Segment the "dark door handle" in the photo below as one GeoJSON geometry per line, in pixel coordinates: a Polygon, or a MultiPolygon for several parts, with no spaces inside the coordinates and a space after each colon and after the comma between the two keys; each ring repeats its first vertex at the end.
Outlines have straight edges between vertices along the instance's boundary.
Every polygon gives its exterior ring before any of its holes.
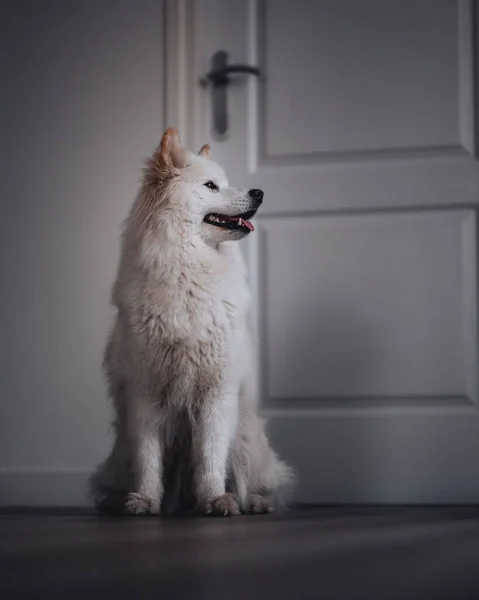
{"type": "Polygon", "coordinates": [[[236,74],[240,74],[260,76],[260,70],[258,67],[244,64],[236,64],[228,65],[228,54],[224,51],[218,51],[212,56],[211,63],[211,70],[200,79],[200,85],[205,87],[211,84],[212,104],[212,114],[213,130],[216,135],[222,138],[228,132],[227,87],[231,80],[229,75],[236,74]]]}
{"type": "Polygon", "coordinates": [[[235,65],[230,65],[210,71],[201,78],[200,82],[203,86],[207,86],[210,82],[214,85],[226,85],[229,83],[229,79],[228,75],[236,73],[249,74],[259,76],[260,72],[259,68],[249,65],[237,64],[235,65]]]}

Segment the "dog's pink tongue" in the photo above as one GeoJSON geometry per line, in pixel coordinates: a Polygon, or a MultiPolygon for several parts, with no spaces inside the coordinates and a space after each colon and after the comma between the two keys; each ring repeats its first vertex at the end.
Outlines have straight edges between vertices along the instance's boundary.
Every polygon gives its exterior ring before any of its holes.
{"type": "Polygon", "coordinates": [[[250,231],[254,231],[255,229],[253,224],[249,221],[245,220],[241,218],[230,217],[226,217],[228,221],[236,222],[241,226],[246,226],[250,231]]]}
{"type": "Polygon", "coordinates": [[[239,219],[239,224],[242,225],[246,226],[250,231],[254,231],[254,225],[249,221],[243,219],[239,219]]]}
{"type": "Polygon", "coordinates": [[[239,222],[237,223],[241,226],[246,226],[250,231],[254,231],[254,227],[252,223],[246,220],[239,218],[231,218],[230,216],[229,220],[232,221],[239,222]]]}

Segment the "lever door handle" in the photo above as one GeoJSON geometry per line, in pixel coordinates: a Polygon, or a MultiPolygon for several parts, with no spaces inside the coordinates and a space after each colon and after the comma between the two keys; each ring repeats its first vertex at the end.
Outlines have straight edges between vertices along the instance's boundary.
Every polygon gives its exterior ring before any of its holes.
{"type": "Polygon", "coordinates": [[[218,68],[211,71],[204,75],[200,80],[201,85],[206,86],[210,83],[214,85],[226,85],[230,82],[228,75],[238,73],[259,76],[260,72],[259,68],[250,65],[240,64],[228,65],[222,68],[218,68]]]}
{"type": "Polygon", "coordinates": [[[243,64],[234,64],[228,65],[228,54],[224,51],[218,51],[212,56],[211,63],[211,70],[202,77],[199,82],[204,88],[211,84],[212,104],[212,114],[213,130],[215,134],[220,137],[224,137],[228,130],[227,88],[231,80],[230,75],[235,74],[240,74],[260,76],[260,69],[255,66],[243,64]]]}

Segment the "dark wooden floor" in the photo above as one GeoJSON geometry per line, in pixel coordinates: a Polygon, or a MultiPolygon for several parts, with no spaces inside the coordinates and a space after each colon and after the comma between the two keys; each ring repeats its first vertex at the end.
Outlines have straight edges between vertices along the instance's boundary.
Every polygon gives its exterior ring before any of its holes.
{"type": "Polygon", "coordinates": [[[230,518],[100,518],[91,514],[50,512],[25,514],[6,513],[0,516],[0,598],[127,599],[154,598],[189,599],[297,599],[301,598],[386,600],[399,599],[470,600],[479,599],[479,507],[459,508],[304,508],[287,514],[230,518]]]}

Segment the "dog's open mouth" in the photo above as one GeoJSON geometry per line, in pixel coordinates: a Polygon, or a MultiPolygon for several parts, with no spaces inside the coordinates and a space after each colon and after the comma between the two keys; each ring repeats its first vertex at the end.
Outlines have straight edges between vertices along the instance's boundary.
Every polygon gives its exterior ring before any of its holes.
{"type": "Polygon", "coordinates": [[[204,221],[215,226],[232,230],[239,230],[247,233],[255,229],[253,225],[249,220],[256,214],[256,210],[252,210],[240,215],[234,216],[225,215],[217,213],[210,213],[205,216],[204,221]]]}

